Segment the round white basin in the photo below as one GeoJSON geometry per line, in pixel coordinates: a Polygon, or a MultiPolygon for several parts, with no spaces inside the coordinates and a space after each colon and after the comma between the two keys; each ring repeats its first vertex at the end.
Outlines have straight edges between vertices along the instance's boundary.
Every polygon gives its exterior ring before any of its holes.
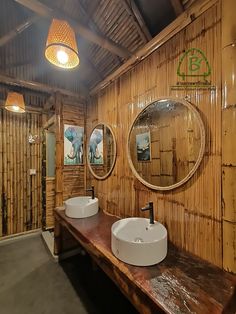
{"type": "Polygon", "coordinates": [[[69,199],[64,202],[65,206],[65,215],[71,218],[84,218],[92,216],[98,213],[98,199],[96,198],[93,199],[89,196],[79,196],[81,197],[77,197],[71,198],[69,199]]]}
{"type": "Polygon", "coordinates": [[[128,218],[122,219],[116,222],[112,225],[111,232],[112,235],[111,244],[112,251],[115,256],[122,261],[132,265],[141,266],[148,266],[156,264],[162,261],[166,257],[167,253],[167,230],[161,223],[157,222],[151,225],[149,219],[143,218],[138,218],[134,217],[132,218],[128,218]]]}

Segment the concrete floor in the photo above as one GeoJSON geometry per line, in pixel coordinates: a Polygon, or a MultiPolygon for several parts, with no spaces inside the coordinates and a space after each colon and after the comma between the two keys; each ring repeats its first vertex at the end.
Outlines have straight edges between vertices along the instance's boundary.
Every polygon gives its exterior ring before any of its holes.
{"type": "Polygon", "coordinates": [[[138,314],[133,307],[104,273],[99,269],[94,270],[89,256],[82,256],[78,255],[67,259],[58,264],[51,256],[44,245],[40,235],[36,234],[29,237],[12,241],[0,245],[0,314],[7,314],[82,314],[86,313],[117,314],[138,314]]]}

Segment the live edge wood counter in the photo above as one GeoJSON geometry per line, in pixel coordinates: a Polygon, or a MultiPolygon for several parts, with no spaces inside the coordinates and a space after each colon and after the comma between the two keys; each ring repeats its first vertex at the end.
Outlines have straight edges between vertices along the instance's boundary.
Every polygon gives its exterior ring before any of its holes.
{"type": "Polygon", "coordinates": [[[169,313],[178,314],[189,313],[212,314],[221,313],[230,314],[236,313],[236,295],[235,291],[236,283],[236,277],[193,256],[177,249],[171,246],[168,249],[168,257],[158,265],[146,267],[137,267],[126,264],[118,260],[111,252],[111,226],[119,218],[105,214],[101,211],[96,215],[88,218],[80,219],[72,219],[65,216],[65,212],[60,207],[54,210],[55,218],[55,253],[60,255],[61,251],[60,246],[62,234],[61,231],[63,225],[73,235],[111,279],[115,282],[124,294],[130,300],[140,313],[169,313]]]}

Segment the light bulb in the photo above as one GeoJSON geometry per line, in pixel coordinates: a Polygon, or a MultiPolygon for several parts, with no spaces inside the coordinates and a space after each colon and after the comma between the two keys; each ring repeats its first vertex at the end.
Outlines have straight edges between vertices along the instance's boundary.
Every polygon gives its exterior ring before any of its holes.
{"type": "Polygon", "coordinates": [[[20,108],[18,107],[20,106],[14,105],[13,104],[12,109],[15,111],[19,111],[20,108]]]}
{"type": "Polygon", "coordinates": [[[60,49],[57,53],[57,57],[58,61],[62,64],[66,64],[67,63],[69,58],[68,55],[65,51],[61,50],[60,49]]]}

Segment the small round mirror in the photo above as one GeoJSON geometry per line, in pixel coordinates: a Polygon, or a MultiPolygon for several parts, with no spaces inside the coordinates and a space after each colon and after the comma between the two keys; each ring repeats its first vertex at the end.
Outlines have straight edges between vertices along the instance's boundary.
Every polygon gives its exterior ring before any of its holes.
{"type": "Polygon", "coordinates": [[[100,123],[96,125],[92,131],[88,141],[88,166],[93,176],[98,179],[103,179],[107,178],[110,174],[114,166],[116,158],[116,144],[114,134],[112,130],[108,125],[100,123]]]}
{"type": "Polygon", "coordinates": [[[179,186],[186,182],[194,173],[198,167],[202,159],[205,145],[205,132],[202,120],[198,112],[194,106],[187,101],[175,99],[159,99],[146,107],[136,118],[130,130],[128,140],[128,157],[129,163],[134,174],[142,183],[150,188],[158,190],[170,190],[179,186]]]}

